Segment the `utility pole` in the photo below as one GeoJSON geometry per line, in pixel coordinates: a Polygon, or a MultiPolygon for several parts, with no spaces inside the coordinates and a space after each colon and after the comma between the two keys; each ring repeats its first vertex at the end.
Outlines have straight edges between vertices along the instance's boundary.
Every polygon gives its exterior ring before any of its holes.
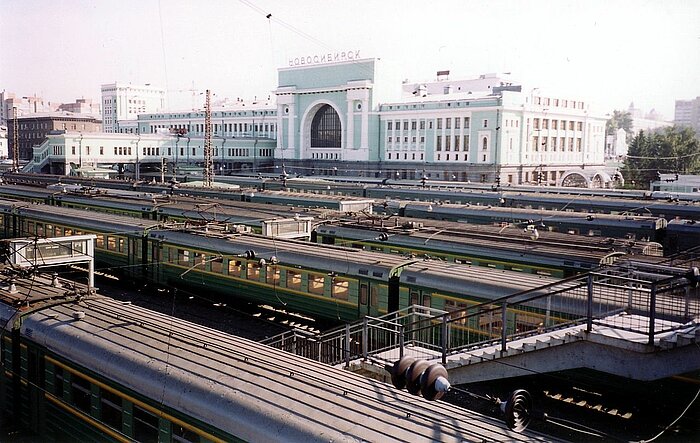
{"type": "Polygon", "coordinates": [[[212,132],[210,98],[210,90],[206,89],[205,114],[205,129],[204,152],[204,186],[208,187],[212,187],[213,177],[212,138],[212,132]]]}
{"type": "Polygon", "coordinates": [[[13,106],[13,158],[12,156],[13,161],[12,168],[13,172],[19,172],[19,140],[18,131],[17,108],[13,106]]]}

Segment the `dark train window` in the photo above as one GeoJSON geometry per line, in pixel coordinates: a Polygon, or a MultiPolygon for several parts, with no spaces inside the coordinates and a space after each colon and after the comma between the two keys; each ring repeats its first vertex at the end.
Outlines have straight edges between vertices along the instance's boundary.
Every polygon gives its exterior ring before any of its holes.
{"type": "Polygon", "coordinates": [[[418,293],[414,292],[413,291],[410,295],[410,301],[409,305],[415,305],[419,304],[419,297],[418,293]]]}
{"type": "Polygon", "coordinates": [[[73,374],[71,386],[72,403],[79,409],[89,414],[91,407],[91,398],[90,383],[82,377],[73,374]]]}
{"type": "Polygon", "coordinates": [[[211,271],[215,273],[220,273],[222,272],[223,264],[223,257],[216,257],[211,260],[211,271]]]}
{"type": "Polygon", "coordinates": [[[60,398],[64,397],[63,396],[64,382],[65,377],[63,368],[58,366],[54,366],[54,389],[53,394],[60,398]]]}
{"type": "Polygon", "coordinates": [[[180,250],[182,249],[178,250],[178,264],[183,265],[189,265],[189,261],[190,251],[186,250],[180,250]]]}
{"type": "Polygon", "coordinates": [[[360,287],[360,304],[365,305],[367,304],[368,298],[368,286],[365,284],[361,284],[360,287]]]}
{"type": "Polygon", "coordinates": [[[101,405],[101,421],[111,427],[120,431],[122,428],[122,399],[117,395],[102,388],[100,395],[101,395],[100,401],[101,405]]]}
{"type": "Polygon", "coordinates": [[[429,295],[424,295],[423,298],[423,306],[427,307],[431,307],[431,296],[429,295]]]}
{"type": "Polygon", "coordinates": [[[134,439],[140,442],[158,442],[158,430],[159,422],[158,417],[143,409],[135,405],[133,407],[133,435],[134,439]]]}
{"type": "Polygon", "coordinates": [[[172,439],[174,442],[193,443],[197,443],[201,441],[200,436],[191,430],[183,427],[175,423],[172,423],[172,439]]]}
{"type": "Polygon", "coordinates": [[[370,304],[373,308],[378,306],[378,291],[377,287],[373,286],[371,287],[370,296],[370,304]]]}

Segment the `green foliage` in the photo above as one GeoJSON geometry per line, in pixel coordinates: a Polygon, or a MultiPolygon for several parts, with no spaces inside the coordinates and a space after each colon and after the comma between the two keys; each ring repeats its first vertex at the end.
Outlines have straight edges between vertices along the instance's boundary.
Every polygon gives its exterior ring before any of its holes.
{"type": "Polygon", "coordinates": [[[692,174],[700,172],[700,141],[692,128],[673,126],[647,133],[641,131],[632,138],[629,143],[628,155],[623,172],[627,184],[640,189],[648,189],[650,182],[656,180],[658,173],[692,174]]]}
{"type": "Polygon", "coordinates": [[[620,111],[614,110],[612,116],[606,123],[606,135],[612,135],[620,128],[624,129],[628,135],[628,139],[632,132],[632,119],[631,115],[629,111],[620,111]]]}

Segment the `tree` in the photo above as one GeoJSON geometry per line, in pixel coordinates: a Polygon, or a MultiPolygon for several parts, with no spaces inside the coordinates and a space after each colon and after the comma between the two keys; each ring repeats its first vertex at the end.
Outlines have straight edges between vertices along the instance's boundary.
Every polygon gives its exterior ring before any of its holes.
{"type": "Polygon", "coordinates": [[[674,126],[657,130],[648,134],[642,130],[630,140],[628,154],[623,171],[627,183],[638,188],[648,189],[650,182],[658,178],[657,174],[666,173],[686,174],[700,172],[700,142],[692,128],[674,126]]]}
{"type": "Polygon", "coordinates": [[[613,135],[620,127],[626,131],[628,139],[632,134],[632,119],[630,111],[620,111],[614,110],[612,116],[606,123],[606,135],[613,135]]]}

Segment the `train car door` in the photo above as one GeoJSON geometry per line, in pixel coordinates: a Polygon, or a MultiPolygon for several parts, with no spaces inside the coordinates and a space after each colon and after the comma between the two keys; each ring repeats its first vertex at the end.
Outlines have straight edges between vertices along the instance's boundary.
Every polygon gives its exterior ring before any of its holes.
{"type": "Polygon", "coordinates": [[[371,316],[375,317],[379,315],[379,288],[378,284],[371,282],[368,280],[360,280],[359,293],[359,310],[358,317],[371,316]]]}

